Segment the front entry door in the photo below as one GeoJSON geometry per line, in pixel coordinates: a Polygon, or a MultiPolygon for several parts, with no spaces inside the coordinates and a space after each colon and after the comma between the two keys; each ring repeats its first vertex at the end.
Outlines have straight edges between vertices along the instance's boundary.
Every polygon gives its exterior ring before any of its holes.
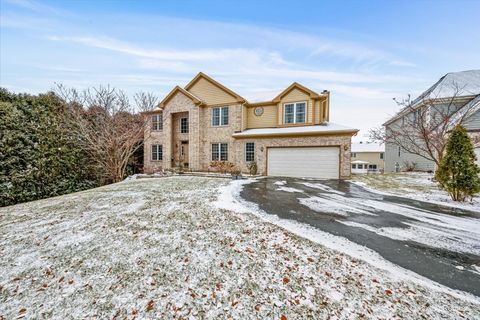
{"type": "Polygon", "coordinates": [[[188,141],[182,141],[181,143],[180,154],[180,158],[183,162],[184,166],[187,167],[189,166],[189,145],[188,141]]]}

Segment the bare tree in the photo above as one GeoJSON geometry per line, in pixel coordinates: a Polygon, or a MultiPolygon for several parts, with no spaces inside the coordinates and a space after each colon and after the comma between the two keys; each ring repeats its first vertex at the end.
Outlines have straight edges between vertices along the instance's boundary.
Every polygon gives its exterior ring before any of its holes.
{"type": "Polygon", "coordinates": [[[132,156],[142,146],[144,130],[146,123],[145,118],[134,109],[144,110],[156,104],[156,98],[153,94],[142,93],[134,96],[135,106],[131,104],[125,92],[109,86],[88,89],[80,92],[72,88],[67,88],[62,85],[57,85],[55,91],[65,102],[69,111],[70,126],[77,134],[79,146],[85,150],[89,156],[90,160],[105,183],[118,182],[125,177],[127,165],[132,156]]]}
{"type": "Polygon", "coordinates": [[[401,109],[395,122],[389,124],[387,128],[381,127],[370,130],[370,139],[376,141],[395,144],[407,152],[432,161],[438,166],[444,155],[447,143],[449,133],[453,128],[454,124],[461,123],[474,105],[469,103],[462,102],[460,98],[463,88],[454,82],[449,85],[448,91],[450,94],[446,98],[438,92],[434,95],[428,91],[412,102],[410,95],[406,98],[401,100],[393,99],[401,109]]]}
{"type": "Polygon", "coordinates": [[[158,97],[152,93],[141,91],[143,92],[139,92],[134,95],[134,100],[136,104],[138,111],[142,112],[149,111],[153,110],[158,104],[158,97]]]}

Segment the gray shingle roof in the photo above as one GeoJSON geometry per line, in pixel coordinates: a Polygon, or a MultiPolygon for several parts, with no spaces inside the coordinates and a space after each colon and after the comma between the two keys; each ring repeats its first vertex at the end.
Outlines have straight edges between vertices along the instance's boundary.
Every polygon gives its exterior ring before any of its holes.
{"type": "Polygon", "coordinates": [[[411,105],[406,107],[401,110],[393,117],[383,124],[386,125],[392,122],[408,112],[410,108],[414,108],[418,105],[427,100],[444,99],[455,97],[455,98],[468,97],[474,97],[480,94],[480,70],[469,70],[465,71],[448,73],[442,77],[432,86],[424,92],[418,97],[412,101],[411,105]]]}

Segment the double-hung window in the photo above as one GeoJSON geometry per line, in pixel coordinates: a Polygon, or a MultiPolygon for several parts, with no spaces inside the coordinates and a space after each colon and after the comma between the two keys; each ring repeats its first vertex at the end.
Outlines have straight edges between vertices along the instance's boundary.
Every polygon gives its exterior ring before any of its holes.
{"type": "Polygon", "coordinates": [[[286,124],[290,124],[305,123],[306,121],[306,102],[298,102],[296,103],[288,103],[284,104],[284,123],[286,124]]]}
{"type": "Polygon", "coordinates": [[[180,132],[183,133],[189,133],[189,125],[188,118],[181,118],[180,127],[180,132]]]}
{"type": "Polygon", "coordinates": [[[229,124],[229,108],[227,107],[217,107],[212,109],[212,126],[225,126],[229,124]]]}
{"type": "Polygon", "coordinates": [[[153,115],[151,119],[152,123],[152,130],[155,131],[159,131],[163,130],[163,119],[162,121],[163,116],[163,112],[162,112],[159,114],[153,115]]]}
{"type": "Polygon", "coordinates": [[[380,154],[380,159],[384,159],[384,154],[382,151],[380,154]]]}
{"type": "Polygon", "coordinates": [[[355,158],[356,157],[356,153],[354,152],[352,152],[351,155],[351,157],[355,158]]]}
{"type": "Polygon", "coordinates": [[[212,161],[228,161],[228,144],[226,143],[216,143],[212,144],[212,161]]]}
{"type": "Polygon", "coordinates": [[[162,145],[152,145],[152,152],[151,159],[154,161],[159,161],[163,160],[163,150],[162,145]]]}
{"type": "Polygon", "coordinates": [[[245,158],[246,162],[251,162],[255,161],[255,143],[253,142],[247,142],[245,145],[245,158]]]}

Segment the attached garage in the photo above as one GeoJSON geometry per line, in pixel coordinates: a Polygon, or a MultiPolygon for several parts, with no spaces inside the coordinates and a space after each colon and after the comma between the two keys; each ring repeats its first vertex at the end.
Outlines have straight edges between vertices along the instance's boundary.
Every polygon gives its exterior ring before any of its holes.
{"type": "Polygon", "coordinates": [[[300,178],[305,177],[323,179],[338,179],[340,170],[340,147],[269,147],[267,155],[267,175],[272,176],[298,177],[300,178]]]}

